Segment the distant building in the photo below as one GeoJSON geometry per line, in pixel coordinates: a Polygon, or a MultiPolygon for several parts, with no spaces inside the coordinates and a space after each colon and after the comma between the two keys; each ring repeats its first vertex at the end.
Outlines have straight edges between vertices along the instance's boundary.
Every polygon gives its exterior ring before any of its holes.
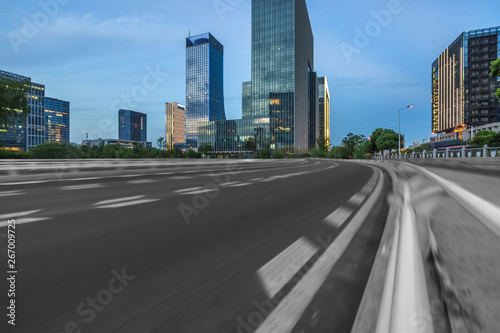
{"type": "Polygon", "coordinates": [[[126,140],[142,142],[147,142],[147,115],[136,111],[120,109],[119,112],[119,140],[126,140]]]}
{"type": "Polygon", "coordinates": [[[198,123],[205,121],[226,120],[224,106],[223,83],[223,46],[216,38],[209,33],[205,33],[197,36],[191,36],[186,39],[186,145],[190,148],[197,148],[198,135],[198,123]]]}
{"type": "Polygon", "coordinates": [[[53,98],[45,97],[45,119],[46,127],[47,141],[52,142],[69,142],[70,138],[70,104],[68,101],[64,101],[57,99],[53,98]]]}
{"type": "Polygon", "coordinates": [[[171,103],[166,103],[166,114],[165,118],[166,126],[166,150],[172,150],[180,146],[184,145],[186,141],[185,122],[185,113],[186,107],[175,102],[171,103]]]}
{"type": "Polygon", "coordinates": [[[30,111],[28,117],[24,120],[18,119],[13,126],[6,130],[0,128],[0,139],[6,149],[18,151],[22,150],[27,151],[32,147],[45,142],[46,140],[46,132],[44,111],[45,95],[45,86],[31,81],[31,78],[24,76],[0,70],[0,77],[10,79],[16,81],[26,82],[27,90],[26,94],[30,111]]]}
{"type": "Polygon", "coordinates": [[[319,133],[319,137],[323,137],[330,138],[330,96],[329,89],[326,76],[319,78],[319,133]]]}
{"type": "Polygon", "coordinates": [[[151,142],[136,141],[131,140],[109,139],[104,139],[100,138],[98,139],[94,139],[82,140],[81,145],[90,146],[101,146],[101,147],[109,144],[110,145],[120,145],[121,147],[128,148],[134,148],[137,144],[142,148],[149,148],[153,147],[151,142]]]}
{"type": "Polygon", "coordinates": [[[242,118],[247,118],[251,117],[251,113],[252,101],[251,102],[252,96],[252,86],[251,81],[247,81],[242,83],[242,118]]]}
{"type": "Polygon", "coordinates": [[[463,130],[471,126],[479,126],[500,121],[500,105],[494,93],[500,85],[498,80],[489,76],[490,72],[490,62],[497,59],[500,53],[499,41],[500,35],[500,27],[486,28],[462,33],[432,64],[432,133],[451,134],[456,139],[461,139],[463,130]]]}

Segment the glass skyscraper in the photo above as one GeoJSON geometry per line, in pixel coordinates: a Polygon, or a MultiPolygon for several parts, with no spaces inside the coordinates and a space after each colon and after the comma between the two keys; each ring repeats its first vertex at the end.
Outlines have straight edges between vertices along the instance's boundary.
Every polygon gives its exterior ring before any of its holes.
{"type": "Polygon", "coordinates": [[[17,119],[14,125],[8,129],[0,128],[0,139],[4,147],[11,150],[24,150],[28,152],[29,148],[45,142],[46,140],[46,130],[44,109],[45,99],[45,86],[31,81],[31,78],[24,76],[4,71],[0,71],[0,77],[12,80],[25,82],[26,86],[26,95],[30,111],[26,119],[17,119]]]}
{"type": "Polygon", "coordinates": [[[147,115],[136,111],[120,109],[119,112],[119,140],[128,140],[142,142],[147,142],[147,115]]]}
{"type": "Polygon", "coordinates": [[[317,80],[319,80],[319,137],[323,137],[330,138],[330,96],[329,89],[326,77],[321,77],[317,80]]]}
{"type": "Polygon", "coordinates": [[[205,33],[197,36],[191,36],[186,39],[186,146],[189,148],[197,148],[198,134],[198,123],[208,121],[225,120],[224,100],[223,89],[223,47],[221,43],[209,33],[205,33]]]}
{"type": "Polygon", "coordinates": [[[318,101],[318,80],[314,69],[313,54],[314,42],[305,0],[252,0],[252,43],[251,83],[244,82],[242,91],[243,103],[243,119],[215,124],[208,122],[200,123],[200,132],[203,128],[203,141],[217,143],[216,151],[220,148],[240,150],[244,149],[242,144],[232,144],[236,140],[242,140],[251,136],[256,138],[257,146],[266,147],[283,153],[304,152],[316,145],[315,140],[319,136],[318,101]],[[244,99],[251,89],[251,100],[244,99]]]}
{"type": "Polygon", "coordinates": [[[70,142],[70,102],[64,101],[58,99],[46,97],[45,100],[45,119],[46,127],[47,141],[52,142],[70,142]]]}
{"type": "Polygon", "coordinates": [[[494,93],[500,85],[498,80],[489,76],[491,61],[495,60],[500,57],[500,27],[491,27],[462,33],[432,64],[432,133],[456,133],[457,138],[461,138],[461,133],[466,127],[483,125],[500,121],[500,104],[494,93]]]}

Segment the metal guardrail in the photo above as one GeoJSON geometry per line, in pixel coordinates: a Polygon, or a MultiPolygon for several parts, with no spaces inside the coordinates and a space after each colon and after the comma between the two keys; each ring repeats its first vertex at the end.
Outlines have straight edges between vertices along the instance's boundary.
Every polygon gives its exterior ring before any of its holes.
{"type": "Polygon", "coordinates": [[[463,147],[460,149],[451,149],[441,150],[435,149],[431,151],[416,152],[401,154],[401,157],[397,154],[392,154],[384,155],[380,153],[378,154],[374,154],[372,158],[378,160],[395,159],[399,159],[418,158],[422,159],[451,158],[462,158],[481,157],[485,158],[492,157],[500,157],[500,147],[489,147],[485,145],[484,147],[480,148],[469,148],[463,147]]]}

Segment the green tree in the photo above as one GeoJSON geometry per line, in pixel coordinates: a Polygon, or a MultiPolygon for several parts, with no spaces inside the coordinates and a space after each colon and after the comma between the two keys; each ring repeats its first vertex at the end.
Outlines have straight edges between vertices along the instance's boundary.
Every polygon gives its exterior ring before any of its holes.
{"type": "Polygon", "coordinates": [[[7,128],[12,127],[17,119],[25,120],[30,110],[28,102],[26,95],[27,89],[27,82],[21,81],[15,81],[4,78],[0,78],[0,128],[9,129],[7,128]]]}
{"type": "Polygon", "coordinates": [[[377,149],[376,141],[381,134],[384,133],[384,129],[382,128],[378,128],[373,131],[369,139],[371,143],[370,152],[373,153],[379,151],[378,147],[377,149]]]}
{"type": "Polygon", "coordinates": [[[347,155],[347,158],[353,158],[354,154],[354,153],[358,148],[359,145],[364,145],[367,138],[363,135],[356,135],[352,133],[348,133],[347,136],[342,139],[342,143],[345,150],[344,151],[344,156],[347,155]]]}
{"type": "MultiPolygon", "coordinates": [[[[500,77],[500,58],[499,58],[496,60],[491,62],[490,71],[490,76],[493,77],[500,77]]],[[[500,102],[500,88],[497,88],[496,95],[500,102]]]]}
{"type": "Polygon", "coordinates": [[[491,147],[500,147],[500,132],[498,132],[496,133],[490,137],[487,143],[488,146],[491,147]]]}
{"type": "Polygon", "coordinates": [[[257,144],[255,138],[253,137],[248,137],[244,142],[244,148],[245,150],[253,152],[255,154],[257,148],[257,144]]]}
{"type": "Polygon", "coordinates": [[[120,147],[119,145],[115,145],[107,144],[102,149],[101,157],[106,158],[116,158],[117,156],[117,152],[120,147]]]}
{"type": "Polygon", "coordinates": [[[327,151],[330,149],[330,139],[327,137],[318,137],[316,140],[316,141],[318,148],[326,152],[327,151]]]}
{"type": "MultiPolygon", "coordinates": [[[[397,150],[399,149],[399,145],[398,140],[399,140],[398,133],[391,129],[384,129],[378,136],[376,140],[377,151],[390,150],[396,149],[397,150]]],[[[404,137],[404,135],[401,135],[401,140],[402,142],[401,147],[403,147],[404,137]]]]}
{"type": "Polygon", "coordinates": [[[480,130],[475,133],[474,138],[470,139],[469,143],[474,145],[483,146],[489,142],[490,138],[491,138],[497,133],[494,131],[484,130],[480,130]]]}
{"type": "Polygon", "coordinates": [[[201,154],[190,148],[189,148],[186,153],[186,157],[189,158],[201,158],[201,154]]]}
{"type": "Polygon", "coordinates": [[[67,159],[80,158],[84,157],[84,153],[78,147],[74,146],[67,142],[62,143],[56,142],[45,142],[34,147],[30,148],[29,154],[30,158],[39,159],[67,159]]]}
{"type": "Polygon", "coordinates": [[[270,159],[271,157],[271,150],[269,148],[265,147],[265,148],[260,149],[258,153],[258,158],[263,159],[270,159]]]}
{"type": "Polygon", "coordinates": [[[159,137],[157,140],[157,144],[159,149],[161,150],[165,150],[166,148],[166,141],[164,137],[159,137]]]}
{"type": "Polygon", "coordinates": [[[205,144],[201,144],[198,148],[198,152],[203,153],[211,152],[213,150],[212,146],[208,143],[203,143],[205,144]]]}
{"type": "Polygon", "coordinates": [[[323,146],[323,148],[319,147],[314,147],[316,148],[311,149],[310,153],[312,158],[327,158],[328,156],[327,150],[326,152],[323,146]]]}

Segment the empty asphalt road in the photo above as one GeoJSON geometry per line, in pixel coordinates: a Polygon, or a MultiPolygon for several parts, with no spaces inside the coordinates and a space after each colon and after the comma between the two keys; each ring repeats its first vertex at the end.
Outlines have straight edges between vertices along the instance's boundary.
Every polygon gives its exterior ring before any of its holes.
{"type": "Polygon", "coordinates": [[[350,332],[373,262],[386,220],[388,183],[377,170],[368,166],[340,162],[296,159],[264,161],[224,161],[187,167],[166,164],[150,169],[93,171],[80,174],[59,168],[56,176],[41,182],[11,179],[0,184],[0,233],[1,287],[2,332],[254,332],[350,332]],[[7,273],[8,220],[15,220],[15,274],[7,273]],[[377,185],[381,188],[369,217],[357,222],[355,213],[367,202],[377,185]],[[15,326],[9,325],[6,307],[15,299],[15,326]],[[15,275],[15,297],[7,297],[10,275],[15,275]]]}

